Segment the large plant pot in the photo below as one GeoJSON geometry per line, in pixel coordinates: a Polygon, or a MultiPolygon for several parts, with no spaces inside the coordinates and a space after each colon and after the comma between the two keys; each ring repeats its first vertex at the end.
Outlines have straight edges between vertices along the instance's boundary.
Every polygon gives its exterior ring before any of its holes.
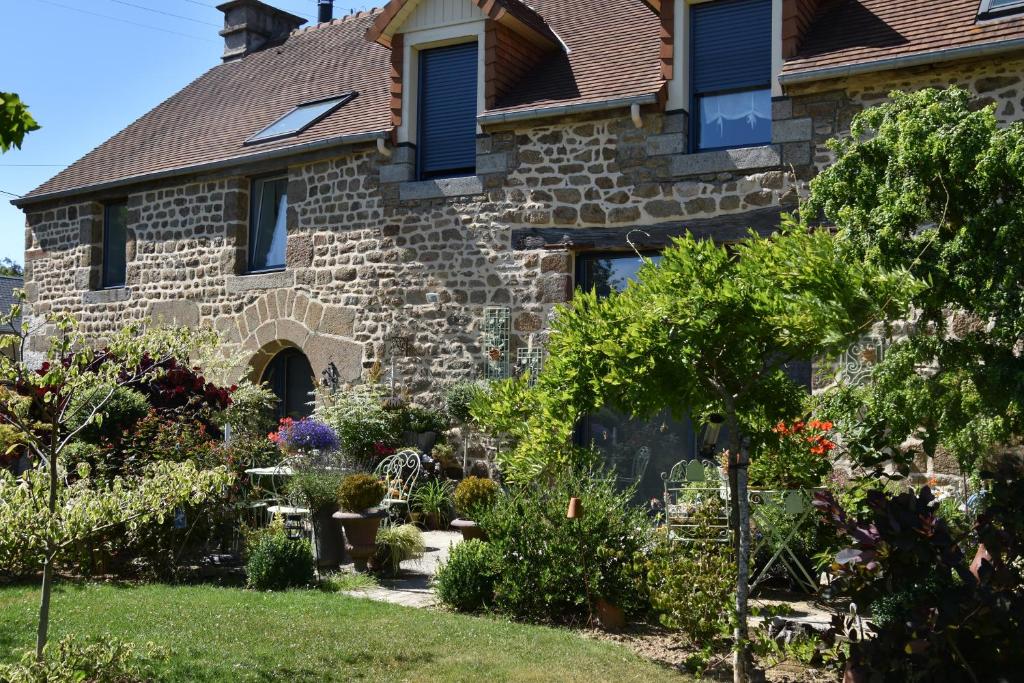
{"type": "Polygon", "coordinates": [[[478,539],[484,541],[488,540],[487,534],[475,521],[466,519],[456,519],[451,522],[451,527],[461,532],[464,540],[478,539]]]}
{"type": "Polygon", "coordinates": [[[344,540],[340,520],[333,517],[335,510],[327,509],[316,513],[314,520],[315,524],[314,546],[318,567],[329,569],[337,568],[341,564],[344,553],[344,540]]]}
{"type": "Polygon", "coordinates": [[[596,601],[594,615],[599,624],[602,629],[613,631],[618,631],[625,627],[625,612],[619,607],[610,603],[602,598],[600,598],[596,601]]]}
{"type": "Polygon", "coordinates": [[[422,452],[427,453],[431,452],[437,440],[437,432],[432,431],[417,433],[416,436],[416,445],[422,452]]]}
{"type": "Polygon", "coordinates": [[[368,560],[376,553],[376,538],[380,523],[384,516],[383,512],[376,510],[364,513],[335,512],[333,518],[340,520],[341,524],[344,529],[346,542],[346,550],[352,559],[357,571],[366,572],[368,568],[368,560]]]}

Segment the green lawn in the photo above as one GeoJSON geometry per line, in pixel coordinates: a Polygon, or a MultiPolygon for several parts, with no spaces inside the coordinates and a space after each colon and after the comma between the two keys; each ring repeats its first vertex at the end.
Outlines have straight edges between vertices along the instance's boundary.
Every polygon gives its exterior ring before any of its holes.
{"type": "MultiPolygon", "coordinates": [[[[401,607],[316,591],[260,593],[235,589],[206,587],[62,585],[55,592],[51,637],[56,640],[69,633],[85,636],[110,635],[142,644],[151,641],[169,648],[172,656],[161,665],[160,681],[425,681],[626,681],[681,680],[678,676],[614,645],[585,639],[569,631],[401,607]]],[[[15,651],[33,644],[38,595],[32,586],[0,588],[0,661],[10,661],[15,651]]]]}

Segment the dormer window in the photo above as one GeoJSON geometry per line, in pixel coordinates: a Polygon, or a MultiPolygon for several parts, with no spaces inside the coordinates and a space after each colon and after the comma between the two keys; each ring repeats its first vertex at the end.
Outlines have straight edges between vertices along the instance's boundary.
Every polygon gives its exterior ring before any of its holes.
{"type": "Polygon", "coordinates": [[[331,98],[317,100],[301,104],[245,141],[247,144],[261,143],[293,136],[300,133],[332,113],[336,110],[356,97],[357,92],[350,92],[331,98]]]}
{"type": "Polygon", "coordinates": [[[418,97],[418,135],[417,148],[419,177],[426,179],[471,175],[475,173],[476,157],[476,133],[478,66],[478,46],[476,41],[454,45],[421,50],[419,54],[418,97]]]}
{"type": "Polygon", "coordinates": [[[691,6],[692,115],[695,148],[699,150],[730,148],[767,144],[771,139],[772,19],[772,0],[716,0],[691,6]]]}
{"type": "Polygon", "coordinates": [[[997,18],[1012,14],[1024,13],[1024,0],[982,0],[980,6],[978,15],[979,19],[988,19],[997,18]]]}

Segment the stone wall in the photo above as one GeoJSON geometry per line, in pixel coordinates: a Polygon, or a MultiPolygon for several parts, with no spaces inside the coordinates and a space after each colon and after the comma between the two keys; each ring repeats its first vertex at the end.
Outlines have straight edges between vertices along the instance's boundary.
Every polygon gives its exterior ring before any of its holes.
{"type": "MultiPolygon", "coordinates": [[[[224,335],[226,352],[237,353],[245,371],[257,376],[274,352],[288,345],[304,349],[318,375],[333,364],[343,381],[359,381],[378,360],[387,365],[386,336],[397,333],[410,343],[398,363],[399,381],[416,394],[431,394],[458,378],[478,375],[485,362],[480,330],[486,306],[508,306],[512,317],[512,349],[543,340],[543,329],[553,307],[572,296],[574,251],[591,246],[627,251],[626,233],[637,226],[669,236],[698,225],[705,235],[733,240],[747,224],[775,225],[778,209],[794,207],[813,174],[831,160],[824,141],[846,129],[855,111],[880,100],[889,88],[962,83],[999,102],[999,115],[1006,121],[1022,116],[1019,87],[1024,62],[1001,61],[870,77],[801,88],[774,103],[773,141],[765,147],[687,154],[687,114],[646,111],[639,129],[625,112],[570,117],[555,121],[492,127],[478,141],[478,175],[473,178],[412,182],[413,148],[397,147],[389,159],[368,146],[344,151],[343,155],[288,165],[289,193],[287,270],[279,273],[245,275],[250,174],[241,171],[129,189],[128,285],[122,290],[96,291],[101,254],[102,196],[30,209],[27,219],[26,283],[35,319],[52,310],[71,310],[81,318],[84,330],[99,337],[122,321],[150,316],[192,325],[209,323],[224,335]],[[547,232],[537,240],[515,240],[512,235],[528,228],[547,232]]],[[[46,342],[44,333],[32,342],[37,359],[46,342]]]]}

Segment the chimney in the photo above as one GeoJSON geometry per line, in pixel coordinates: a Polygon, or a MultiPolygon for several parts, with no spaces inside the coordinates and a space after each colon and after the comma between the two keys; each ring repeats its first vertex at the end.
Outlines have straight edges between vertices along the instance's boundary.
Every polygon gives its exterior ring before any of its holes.
{"type": "Polygon", "coordinates": [[[222,58],[225,62],[235,60],[257,51],[266,46],[275,44],[283,40],[295,29],[306,23],[305,19],[278,9],[257,0],[231,0],[216,7],[224,13],[225,25],[220,34],[225,39],[225,48],[222,58]]]}
{"type": "Polygon", "coordinates": [[[333,20],[333,8],[334,0],[318,0],[318,21],[321,23],[329,22],[333,20]]]}

